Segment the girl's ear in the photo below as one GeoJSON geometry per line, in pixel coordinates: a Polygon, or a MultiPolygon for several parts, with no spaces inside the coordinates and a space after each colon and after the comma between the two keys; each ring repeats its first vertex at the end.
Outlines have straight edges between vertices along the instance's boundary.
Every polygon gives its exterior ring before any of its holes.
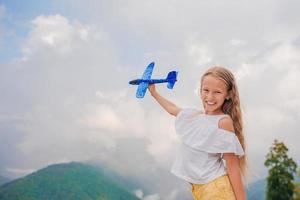
{"type": "Polygon", "coordinates": [[[231,93],[230,90],[225,98],[227,100],[229,100],[231,97],[231,93]]]}

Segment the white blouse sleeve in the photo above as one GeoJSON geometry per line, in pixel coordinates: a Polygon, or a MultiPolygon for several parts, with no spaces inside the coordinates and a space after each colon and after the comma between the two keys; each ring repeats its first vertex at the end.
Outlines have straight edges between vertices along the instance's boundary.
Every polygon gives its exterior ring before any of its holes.
{"type": "Polygon", "coordinates": [[[187,108],[189,109],[182,109],[178,114],[175,121],[175,126],[176,132],[179,137],[184,144],[193,148],[197,150],[204,151],[210,153],[234,153],[240,157],[244,155],[243,149],[235,133],[213,126],[210,126],[201,119],[199,110],[193,109],[187,108]]]}

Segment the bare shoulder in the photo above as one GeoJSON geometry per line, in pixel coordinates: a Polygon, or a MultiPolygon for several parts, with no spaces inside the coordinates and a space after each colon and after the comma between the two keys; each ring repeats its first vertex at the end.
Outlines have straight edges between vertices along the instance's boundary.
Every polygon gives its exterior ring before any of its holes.
{"type": "Polygon", "coordinates": [[[228,130],[226,131],[234,132],[235,130],[234,131],[233,121],[230,116],[226,115],[226,117],[224,117],[221,119],[220,120],[218,124],[218,127],[221,129],[228,130]]]}

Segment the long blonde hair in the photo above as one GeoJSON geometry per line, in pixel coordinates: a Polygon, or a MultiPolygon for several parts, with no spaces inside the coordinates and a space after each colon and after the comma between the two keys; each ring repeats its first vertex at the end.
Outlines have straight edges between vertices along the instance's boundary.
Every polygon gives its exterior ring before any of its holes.
{"type": "MultiPolygon", "coordinates": [[[[235,78],[233,74],[227,69],[223,67],[220,67],[216,66],[209,69],[205,72],[201,78],[201,86],[203,80],[205,76],[210,75],[224,82],[227,88],[227,92],[228,92],[230,98],[225,100],[222,106],[222,111],[226,114],[227,114],[232,118],[234,127],[235,133],[241,144],[244,151],[245,153],[246,151],[245,139],[244,137],[243,126],[242,115],[240,105],[240,100],[237,86],[235,78]]],[[[239,158],[239,163],[241,172],[244,178],[246,177],[247,160],[246,153],[243,157],[239,158]]]]}

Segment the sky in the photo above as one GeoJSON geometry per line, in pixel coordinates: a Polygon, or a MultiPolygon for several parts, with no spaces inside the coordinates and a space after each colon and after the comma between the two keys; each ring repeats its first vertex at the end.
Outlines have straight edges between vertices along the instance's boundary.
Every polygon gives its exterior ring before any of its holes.
{"type": "MultiPolygon", "coordinates": [[[[165,112],[148,94],[142,99],[135,98],[136,87],[129,85],[128,81],[140,77],[145,67],[151,62],[155,61],[154,78],[164,78],[170,70],[178,70],[178,81],[173,90],[167,89],[165,84],[158,85],[157,90],[164,96],[181,107],[194,107],[202,109],[202,104],[197,92],[201,75],[211,66],[220,65],[229,68],[236,77],[241,100],[249,164],[250,180],[254,181],[267,176],[267,170],[264,166],[265,157],[275,138],[284,142],[289,149],[289,155],[300,165],[299,127],[300,115],[300,16],[298,10],[300,2],[295,0],[238,1],[234,0],[222,1],[198,1],[194,0],[182,1],[169,0],[163,1],[114,0],[110,1],[83,0],[43,1],[0,0],[0,170],[0,174],[13,178],[20,177],[50,164],[74,161],[87,161],[103,163],[125,175],[147,178],[146,173],[152,174],[154,178],[150,182],[165,176],[180,186],[181,182],[168,174],[178,146],[180,142],[174,130],[174,117],[165,112]]],[[[175,190],[176,184],[148,194],[140,189],[136,191],[137,196],[147,200],[168,199],[178,199],[181,189],[175,190]]]]}

